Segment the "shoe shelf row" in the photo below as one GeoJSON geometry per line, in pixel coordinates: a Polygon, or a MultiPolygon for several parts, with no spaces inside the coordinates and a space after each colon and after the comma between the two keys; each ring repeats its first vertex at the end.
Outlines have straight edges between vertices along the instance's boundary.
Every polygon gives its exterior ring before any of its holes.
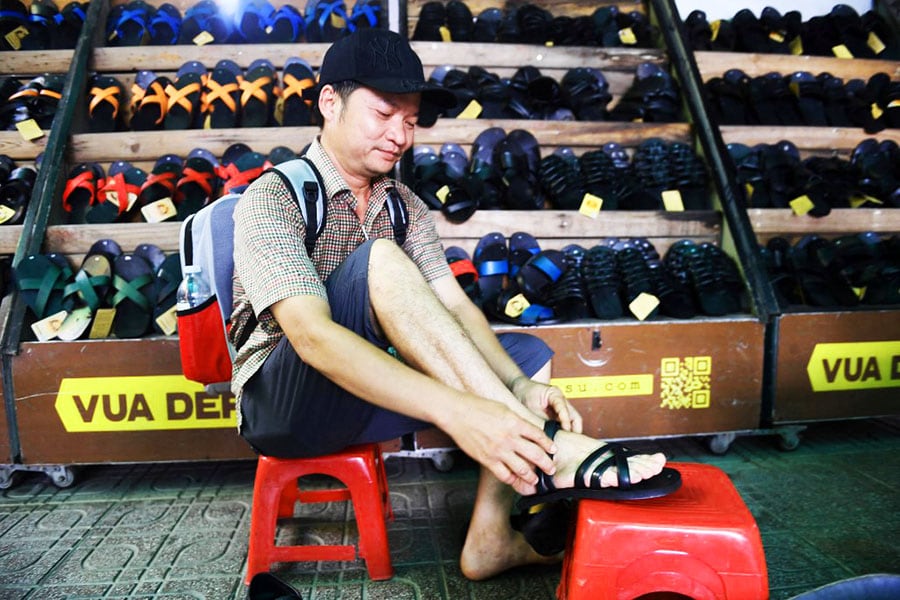
{"type": "MultiPolygon", "coordinates": [[[[737,259],[751,289],[748,313],[684,320],[591,320],[528,329],[547,340],[557,350],[554,375],[586,416],[586,430],[606,437],[627,438],[750,432],[768,424],[764,396],[771,290],[760,289],[759,260],[741,242],[741,223],[721,208],[730,201],[728,189],[716,181],[711,186],[713,210],[692,212],[606,211],[593,220],[575,211],[478,211],[464,224],[452,224],[438,215],[438,228],[447,245],[459,245],[472,252],[479,238],[491,231],[532,233],[545,248],[561,248],[573,242],[588,247],[608,237],[647,237],[661,254],[678,239],[715,242],[737,259]]],[[[57,464],[249,458],[252,454],[233,429],[233,396],[210,394],[181,376],[176,336],[155,335],[139,338],[32,342],[22,303],[12,292],[4,298],[3,403],[0,407],[0,463],[57,464]]],[[[152,242],[168,253],[177,251],[179,223],[119,223],[104,225],[64,225],[60,199],[67,172],[77,163],[127,160],[147,171],[161,154],[187,155],[193,148],[204,147],[220,158],[228,146],[241,141],[262,154],[281,144],[299,150],[318,133],[314,127],[88,133],[84,96],[90,72],[119,75],[128,93],[136,72],[144,68],[171,77],[186,61],[197,60],[209,67],[226,57],[245,68],[257,58],[268,58],[279,68],[288,57],[300,56],[317,67],[328,44],[261,44],[110,48],[102,45],[103,28],[111,3],[92,3],[84,35],[90,40],[70,54],[69,104],[62,110],[72,123],[60,134],[60,148],[43,138],[24,144],[16,132],[0,132],[0,152],[36,157],[46,145],[54,154],[21,232],[0,230],[0,253],[60,252],[77,265],[96,239],[113,238],[127,252],[141,243],[152,242]]],[[[546,47],[526,44],[413,42],[427,73],[438,65],[479,66],[504,76],[529,63],[557,80],[569,67],[598,67],[609,80],[613,106],[631,83],[637,64],[648,61],[670,67],[671,48],[546,47]]],[[[686,100],[682,123],[640,123],[441,119],[434,127],[417,132],[417,144],[459,143],[468,150],[477,134],[491,126],[532,131],[545,154],[565,145],[580,153],[614,141],[631,150],[647,138],[684,141],[705,153],[695,114],[686,100]]],[[[0,55],[12,73],[58,63],[55,51],[0,55]]],[[[657,1],[614,3],[622,11],[640,10],[664,30],[672,7],[657,1]]],[[[427,450],[447,444],[438,431],[391,444],[387,450],[427,450]]],[[[538,3],[556,14],[591,14],[597,3],[571,2],[538,3]]],[[[390,19],[401,14],[412,32],[422,1],[389,4],[390,19]]],[[[469,3],[473,14],[492,4],[469,3]]],[[[684,85],[685,72],[673,69],[684,85]]],[[[182,11],[193,3],[181,0],[182,11]]],[[[290,2],[302,10],[306,2],[290,2]]]]}

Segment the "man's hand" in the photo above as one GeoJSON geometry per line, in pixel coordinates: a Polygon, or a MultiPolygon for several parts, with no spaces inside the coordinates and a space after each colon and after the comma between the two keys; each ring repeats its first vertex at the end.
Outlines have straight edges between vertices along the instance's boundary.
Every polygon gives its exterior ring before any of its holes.
{"type": "Polygon", "coordinates": [[[440,423],[441,428],[449,434],[464,452],[492,472],[497,479],[511,486],[522,495],[534,494],[537,480],[536,468],[550,475],[554,474],[555,468],[550,455],[556,453],[556,447],[540,428],[528,422],[502,403],[468,395],[467,402],[461,402],[461,409],[450,423],[440,423]]]}
{"type": "Polygon", "coordinates": [[[581,415],[569,402],[558,387],[551,386],[536,382],[525,377],[521,377],[513,382],[511,391],[529,410],[544,419],[554,419],[560,422],[563,430],[582,433],[583,423],[581,415]]]}

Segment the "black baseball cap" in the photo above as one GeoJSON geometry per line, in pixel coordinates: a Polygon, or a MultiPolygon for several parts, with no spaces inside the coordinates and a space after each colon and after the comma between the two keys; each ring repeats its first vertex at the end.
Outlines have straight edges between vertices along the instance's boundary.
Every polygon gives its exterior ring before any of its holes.
{"type": "Polygon", "coordinates": [[[334,42],[324,55],[316,86],[307,90],[303,97],[316,101],[321,87],[347,80],[353,80],[368,88],[387,93],[420,93],[422,97],[417,124],[426,128],[432,126],[442,110],[456,106],[456,97],[451,91],[426,81],[421,61],[406,39],[392,31],[375,28],[362,28],[334,42]]]}

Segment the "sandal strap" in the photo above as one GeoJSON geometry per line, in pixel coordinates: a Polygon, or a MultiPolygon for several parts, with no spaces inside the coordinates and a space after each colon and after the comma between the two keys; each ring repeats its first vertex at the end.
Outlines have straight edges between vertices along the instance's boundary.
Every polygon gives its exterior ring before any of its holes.
{"type": "Polygon", "coordinates": [[[40,318],[46,317],[45,311],[51,293],[56,290],[64,289],[64,282],[68,280],[72,273],[68,267],[63,268],[53,263],[41,278],[27,278],[19,280],[19,288],[22,290],[36,290],[37,292],[33,308],[36,314],[40,318]]]}
{"type": "Polygon", "coordinates": [[[200,186],[204,191],[208,195],[212,193],[212,181],[216,174],[208,172],[199,171],[190,167],[186,167],[182,172],[182,176],[177,183],[177,189],[188,183],[194,183],[200,186]]]}
{"type": "Polygon", "coordinates": [[[107,101],[114,107],[113,116],[114,120],[118,114],[120,106],[118,96],[119,92],[119,88],[112,86],[105,88],[95,87],[91,88],[90,92],[91,100],[89,104],[89,113],[92,117],[95,109],[101,102],[107,101]]]}
{"type": "Polygon", "coordinates": [[[187,113],[192,113],[193,109],[193,104],[188,97],[192,94],[201,92],[202,88],[200,83],[194,82],[179,89],[172,84],[167,85],[166,92],[168,99],[168,105],[173,107],[177,105],[184,109],[187,113]]]}
{"type": "MultiPolygon", "coordinates": [[[[301,98],[303,98],[303,91],[314,86],[315,82],[314,79],[308,77],[303,79],[299,79],[292,74],[285,74],[283,77],[283,83],[284,87],[282,91],[282,96],[285,100],[292,95],[296,95],[301,98]]],[[[312,101],[303,99],[308,105],[312,105],[312,101]]]]}
{"type": "Polygon", "coordinates": [[[159,117],[153,122],[159,126],[163,121],[168,108],[168,98],[165,89],[159,80],[154,80],[146,90],[135,84],[133,86],[132,110],[136,112],[144,107],[145,104],[151,104],[156,103],[159,107],[159,117]],[[137,90],[140,90],[139,95],[137,90]]]}
{"type": "Polygon", "coordinates": [[[110,281],[110,276],[106,275],[99,275],[89,276],[85,270],[79,270],[75,277],[74,282],[65,286],[64,291],[64,296],[69,296],[73,294],[78,294],[93,312],[100,306],[101,300],[96,291],[96,288],[108,285],[110,281]]]}
{"type": "Polygon", "coordinates": [[[206,83],[207,90],[203,100],[203,112],[209,112],[216,100],[221,100],[231,112],[236,112],[237,106],[235,101],[231,94],[233,92],[239,91],[241,86],[236,82],[230,82],[223,85],[211,78],[206,83]]]}
{"type": "Polygon", "coordinates": [[[101,201],[108,201],[112,202],[118,206],[118,211],[120,215],[128,209],[129,205],[129,194],[139,195],[141,190],[139,186],[126,182],[123,173],[118,173],[105,179],[104,185],[98,191],[98,199],[101,201]],[[115,202],[110,197],[111,193],[115,193],[115,202]]]}
{"type": "Polygon", "coordinates": [[[93,205],[95,201],[95,197],[98,183],[102,184],[103,180],[97,181],[94,174],[91,170],[87,170],[67,180],[63,193],[62,199],[63,207],[68,213],[74,209],[69,201],[69,197],[76,189],[85,189],[89,194],[90,198],[89,205],[93,205]]]}
{"type": "Polygon", "coordinates": [[[139,289],[152,282],[153,278],[150,274],[141,275],[130,281],[128,281],[117,274],[113,276],[113,285],[117,291],[112,300],[112,304],[114,307],[126,299],[130,299],[141,308],[149,312],[152,308],[149,301],[139,289]]]}
{"type": "Polygon", "coordinates": [[[159,185],[163,187],[170,192],[174,192],[177,182],[178,174],[171,171],[161,173],[150,173],[140,189],[141,193],[142,193],[152,186],[159,185]]]}
{"type": "MultiPolygon", "coordinates": [[[[543,494],[554,491],[556,488],[552,481],[552,477],[539,469],[535,469],[538,476],[538,482],[536,486],[537,493],[543,494]]],[[[551,440],[555,438],[556,433],[561,429],[561,422],[554,420],[547,420],[544,424],[543,431],[551,440]]]]}
{"type": "Polygon", "coordinates": [[[627,489],[631,487],[630,475],[627,458],[636,453],[626,449],[619,444],[610,442],[599,448],[586,457],[577,470],[575,477],[575,487],[582,488],[599,488],[603,473],[610,467],[615,466],[617,470],[618,485],[619,489],[627,489]],[[587,472],[601,456],[610,453],[608,457],[597,465],[590,474],[590,480],[588,484],[583,483],[587,472]]]}
{"type": "Polygon", "coordinates": [[[252,81],[242,79],[239,86],[243,91],[240,100],[241,107],[245,106],[251,98],[255,98],[264,103],[268,103],[269,97],[263,87],[271,83],[273,78],[265,76],[252,81]]]}
{"type": "Polygon", "coordinates": [[[217,171],[218,176],[225,182],[224,191],[229,192],[234,188],[248,184],[261,175],[266,168],[265,165],[242,171],[233,163],[220,167],[217,171]]]}

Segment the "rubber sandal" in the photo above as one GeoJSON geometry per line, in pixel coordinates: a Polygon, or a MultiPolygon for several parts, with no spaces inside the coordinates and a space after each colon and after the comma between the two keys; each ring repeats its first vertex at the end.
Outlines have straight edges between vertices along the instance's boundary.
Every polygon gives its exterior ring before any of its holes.
{"type": "Polygon", "coordinates": [[[31,199],[33,189],[37,174],[35,168],[28,166],[22,166],[12,170],[6,180],[0,187],[0,225],[12,225],[21,224],[24,218],[31,199]]]}
{"type": "Polygon", "coordinates": [[[821,80],[809,72],[799,71],[790,75],[789,86],[794,93],[803,124],[807,126],[828,126],[828,121],[825,110],[825,98],[821,80]]]}
{"type": "Polygon", "coordinates": [[[509,265],[509,275],[514,278],[518,272],[525,263],[532,257],[541,251],[538,241],[530,234],[522,231],[513,233],[509,240],[509,255],[508,259],[509,265]]]}
{"type": "Polygon", "coordinates": [[[178,155],[168,154],[160,157],[156,160],[154,166],[141,186],[138,201],[139,206],[143,207],[155,202],[168,199],[174,203],[177,182],[181,178],[184,162],[178,155]]]}
{"type": "Polygon", "coordinates": [[[509,207],[518,210],[538,210],[543,208],[544,200],[540,190],[539,174],[540,160],[540,149],[536,138],[525,129],[515,129],[496,145],[493,158],[494,164],[501,172],[504,185],[506,202],[509,207]]]}
{"type": "Polygon", "coordinates": [[[619,292],[622,283],[616,260],[616,252],[613,248],[603,245],[595,245],[586,251],[581,267],[588,293],[588,297],[594,316],[600,319],[615,319],[624,316],[624,309],[619,292]]]}
{"type": "Polygon", "coordinates": [[[172,309],[176,303],[176,291],[182,280],[182,274],[179,254],[175,253],[167,255],[157,269],[156,274],[158,290],[156,302],[153,314],[153,328],[160,333],[167,334],[159,325],[158,318],[172,309]]]}
{"type": "Polygon", "coordinates": [[[38,50],[51,49],[56,35],[57,24],[56,20],[59,14],[58,7],[50,0],[32,0],[29,8],[30,12],[28,30],[29,32],[27,50],[38,50]]]}
{"type": "Polygon", "coordinates": [[[526,298],[533,303],[545,304],[552,288],[566,270],[568,265],[563,254],[557,250],[543,250],[534,255],[525,262],[517,272],[515,279],[526,298]]]}
{"type": "Polygon", "coordinates": [[[10,50],[14,51],[28,49],[29,26],[29,12],[25,5],[18,0],[1,0],[0,5],[0,50],[6,51],[10,50]]]}
{"type": "Polygon", "coordinates": [[[560,210],[578,210],[584,201],[585,187],[580,168],[579,160],[572,152],[570,148],[560,147],[553,153],[544,157],[541,161],[539,169],[539,177],[540,183],[551,205],[560,210]]]}
{"type": "Polygon", "coordinates": [[[342,0],[308,0],[306,8],[306,41],[311,43],[334,42],[345,33],[348,17],[346,6],[342,0]]]}
{"type": "Polygon", "coordinates": [[[260,153],[252,151],[249,147],[239,142],[229,147],[224,154],[220,165],[217,169],[217,174],[222,183],[222,194],[241,191],[250,183],[260,176],[268,167],[268,160],[266,156],[260,153]]]}
{"type": "Polygon", "coordinates": [[[276,119],[282,126],[310,126],[312,119],[312,101],[304,98],[304,92],[314,87],[316,82],[312,69],[306,60],[296,57],[292,57],[287,59],[283,67],[281,96],[277,102],[276,119]]]}
{"type": "Polygon", "coordinates": [[[115,161],[107,171],[107,176],[97,193],[97,202],[85,213],[85,222],[90,223],[110,223],[127,219],[132,213],[141,191],[141,187],[147,179],[147,173],[126,161],[115,161]]]}
{"type": "Polygon", "coordinates": [[[217,196],[219,184],[217,173],[219,162],[207,149],[195,148],[189,154],[186,160],[181,179],[178,180],[176,187],[176,203],[178,211],[177,219],[181,220],[196,212],[217,196]]]}
{"type": "Polygon", "coordinates": [[[529,510],[510,516],[510,524],[513,529],[522,533],[526,540],[537,553],[546,556],[554,556],[564,551],[568,537],[568,532],[574,512],[574,504],[569,498],[560,501],[536,505],[529,510]]]}
{"type": "Polygon", "coordinates": [[[71,297],[74,305],[79,305],[64,322],[58,334],[59,339],[72,340],[80,338],[91,324],[93,316],[99,308],[107,304],[107,299],[112,281],[112,264],[109,258],[103,253],[88,253],[85,257],[73,280],[65,288],[64,292],[67,297],[71,297]]]}
{"type": "Polygon", "coordinates": [[[472,35],[472,41],[476,42],[489,43],[497,41],[498,33],[503,14],[499,8],[493,7],[482,10],[475,19],[472,35]]]}
{"type": "Polygon", "coordinates": [[[207,68],[198,61],[189,61],[181,65],[177,72],[175,82],[166,86],[167,104],[167,109],[164,121],[164,128],[168,130],[183,130],[200,126],[201,102],[207,76],[207,68]]]}
{"type": "Polygon", "coordinates": [[[240,115],[239,103],[241,95],[240,86],[240,80],[242,76],[240,68],[235,62],[229,59],[223,59],[218,62],[207,79],[204,89],[202,104],[202,112],[204,116],[203,127],[215,129],[222,128],[232,128],[239,125],[240,115]]]}
{"type": "Polygon", "coordinates": [[[598,69],[582,67],[567,70],[560,83],[565,104],[571,109],[578,120],[600,121],[608,119],[607,105],[611,102],[612,97],[609,91],[609,85],[606,79],[598,69]]]}
{"type": "Polygon", "coordinates": [[[446,248],[445,253],[447,260],[454,277],[466,294],[476,305],[480,305],[480,301],[479,292],[477,284],[478,280],[478,272],[468,253],[463,249],[457,246],[451,246],[446,248]]]}
{"type": "Polygon", "coordinates": [[[174,45],[178,43],[181,29],[182,17],[180,10],[175,6],[169,3],[164,3],[158,7],[148,22],[149,45],[174,45]]]}
{"type": "Polygon", "coordinates": [[[107,22],[107,43],[111,46],[138,46],[146,44],[151,37],[148,28],[149,22],[155,10],[152,6],[142,0],[134,0],[126,4],[114,6],[110,11],[107,22]]]}
{"type": "Polygon", "coordinates": [[[29,255],[22,260],[13,269],[13,275],[17,288],[22,295],[22,299],[31,310],[36,319],[40,320],[64,310],[69,311],[72,303],[65,297],[65,287],[72,281],[73,273],[66,259],[59,253],[29,255]]]}
{"type": "Polygon", "coordinates": [[[304,34],[306,25],[305,20],[299,10],[293,6],[288,4],[284,4],[277,9],[269,18],[266,29],[266,42],[271,43],[294,43],[299,41],[304,34]]]}
{"type": "Polygon", "coordinates": [[[250,582],[248,590],[248,598],[252,599],[287,600],[303,600],[299,592],[287,583],[275,575],[268,572],[262,572],[253,576],[250,582]]]}
{"type": "MultiPolygon", "coordinates": [[[[552,483],[552,477],[537,469],[538,480],[537,493],[521,497],[517,502],[518,510],[524,510],[541,503],[552,502],[567,499],[624,500],[635,500],[657,498],[673,493],[681,487],[681,477],[678,471],[670,467],[665,467],[657,476],[631,484],[627,458],[640,454],[615,443],[607,443],[588,455],[577,468],[574,488],[559,489],[552,483]],[[600,487],[600,481],[603,474],[610,467],[616,467],[618,483],[618,487],[600,487]],[[606,453],[612,455],[601,460],[606,453]],[[589,483],[585,483],[585,478],[589,478],[589,483]]],[[[544,432],[552,440],[561,427],[557,421],[547,421],[544,426],[544,432]]]]}
{"type": "Polygon", "coordinates": [[[243,127],[263,127],[273,123],[276,98],[276,72],[274,67],[268,59],[258,59],[251,63],[239,84],[241,90],[240,99],[241,113],[240,122],[243,127]]]}
{"type": "Polygon", "coordinates": [[[300,156],[293,150],[286,146],[276,146],[270,150],[267,158],[269,167],[298,158],[300,156]]]}
{"type": "Polygon", "coordinates": [[[97,133],[113,132],[119,129],[122,102],[125,95],[124,87],[120,81],[111,75],[95,74],[90,77],[88,96],[88,127],[90,132],[97,133]]]}
{"type": "Polygon", "coordinates": [[[494,164],[494,149],[501,140],[505,139],[506,133],[501,127],[493,127],[484,130],[474,139],[471,150],[470,172],[485,183],[485,191],[479,202],[479,207],[486,209],[500,208],[502,201],[502,176],[499,169],[494,164]]]}
{"type": "Polygon", "coordinates": [[[66,222],[70,224],[80,224],[85,223],[85,215],[88,210],[97,200],[97,191],[103,184],[105,176],[103,168],[97,163],[82,163],[77,165],[69,172],[62,196],[62,203],[67,216],[66,222]]]}
{"type": "Polygon", "coordinates": [[[583,272],[583,264],[586,250],[578,244],[571,244],[564,247],[562,251],[567,264],[567,268],[548,294],[547,302],[562,323],[580,319],[590,318],[592,314],[589,304],[588,293],[583,272]]]}
{"type": "Polygon", "coordinates": [[[106,238],[95,241],[87,252],[86,256],[97,254],[101,254],[109,260],[111,264],[117,257],[122,255],[123,252],[119,244],[114,240],[107,238],[106,238]]]}
{"type": "Polygon", "coordinates": [[[155,273],[151,265],[145,259],[129,254],[123,254],[115,259],[113,266],[113,277],[112,282],[114,293],[111,302],[116,311],[111,330],[117,338],[135,338],[143,336],[150,328],[157,293],[155,273]]]}
{"type": "Polygon", "coordinates": [[[232,36],[233,30],[231,21],[223,17],[220,13],[218,5],[212,0],[201,0],[185,11],[179,38],[179,44],[196,44],[204,40],[202,39],[208,36],[208,43],[227,43],[232,36]]]}
{"type": "Polygon", "coordinates": [[[166,258],[164,251],[157,245],[149,243],[142,243],[135,247],[134,251],[132,253],[135,257],[139,257],[147,262],[155,272],[161,267],[166,258]]]}
{"type": "Polygon", "coordinates": [[[485,304],[494,302],[497,297],[505,286],[509,271],[507,239],[499,232],[492,232],[482,237],[477,244],[473,256],[473,262],[478,271],[478,286],[481,297],[485,304]]]}
{"type": "Polygon", "coordinates": [[[158,76],[153,71],[141,70],[136,75],[132,90],[130,105],[130,111],[131,115],[129,123],[132,130],[137,131],[144,131],[161,129],[168,109],[168,97],[165,90],[172,83],[166,76],[158,76]]]}
{"type": "Polygon", "coordinates": [[[71,1],[63,7],[55,18],[56,26],[55,34],[51,42],[52,49],[74,49],[76,45],[85,21],[88,2],[83,2],[71,1]]]}
{"type": "Polygon", "coordinates": [[[269,20],[275,11],[274,5],[265,0],[240,0],[234,16],[235,33],[239,35],[244,42],[251,43],[261,43],[266,41],[266,30],[269,20]]]}
{"type": "Polygon", "coordinates": [[[348,22],[348,30],[352,31],[362,28],[378,28],[380,25],[382,10],[381,0],[357,0],[351,12],[348,22]]]}

